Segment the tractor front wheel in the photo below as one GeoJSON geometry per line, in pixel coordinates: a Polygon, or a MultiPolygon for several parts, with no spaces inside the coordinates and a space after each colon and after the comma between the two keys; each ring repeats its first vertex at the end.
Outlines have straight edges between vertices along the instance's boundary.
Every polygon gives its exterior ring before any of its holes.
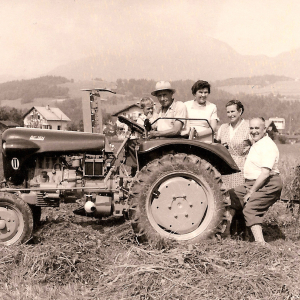
{"type": "Polygon", "coordinates": [[[27,242],[30,238],[32,234],[33,228],[33,218],[31,210],[28,204],[16,195],[10,193],[0,192],[0,245],[5,245],[5,246],[27,242]]]}

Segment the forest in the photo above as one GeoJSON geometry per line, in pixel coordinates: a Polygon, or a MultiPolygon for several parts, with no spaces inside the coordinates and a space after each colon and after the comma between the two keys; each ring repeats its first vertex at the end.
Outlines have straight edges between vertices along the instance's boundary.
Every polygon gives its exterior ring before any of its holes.
{"type": "Polygon", "coordinates": [[[236,78],[231,78],[223,80],[218,80],[213,84],[217,87],[225,86],[240,85],[254,85],[262,87],[272,84],[279,81],[290,81],[295,79],[288,77],[284,76],[270,75],[265,75],[263,76],[242,77],[236,78]]]}
{"type": "Polygon", "coordinates": [[[27,80],[19,80],[2,83],[0,85],[0,100],[9,100],[22,99],[22,103],[26,103],[30,102],[35,98],[51,97],[66,96],[68,95],[68,88],[58,86],[58,85],[71,81],[63,77],[57,76],[45,76],[41,77],[27,80]]]}
{"type": "Polygon", "coordinates": [[[14,122],[20,125],[21,127],[23,124],[23,114],[22,110],[16,108],[6,107],[1,107],[0,105],[0,119],[1,121],[5,121],[9,120],[14,122]]]}
{"type": "MultiPolygon", "coordinates": [[[[244,105],[245,109],[244,118],[247,119],[256,116],[261,116],[267,119],[271,117],[282,117],[286,119],[286,131],[293,133],[298,133],[300,126],[300,118],[298,117],[300,109],[300,101],[292,100],[282,100],[283,96],[270,94],[265,96],[252,95],[242,93],[235,95],[222,90],[221,86],[232,84],[264,85],[266,82],[273,83],[277,81],[285,81],[293,79],[284,76],[267,75],[245,78],[233,78],[221,81],[211,82],[211,93],[208,100],[216,104],[218,108],[218,114],[220,118],[220,124],[227,121],[225,106],[228,101],[234,99],[240,100],[244,105]]],[[[13,81],[0,84],[0,99],[9,99],[11,100],[21,98],[25,101],[30,102],[37,98],[50,97],[57,98],[61,96],[67,97],[64,102],[57,102],[57,106],[72,119],[69,130],[82,130],[82,118],[81,97],[69,98],[68,92],[68,88],[60,86],[60,84],[73,81],[63,77],[49,76],[42,77],[29,80],[13,81]]],[[[116,84],[116,95],[109,95],[108,101],[103,104],[104,123],[111,118],[111,112],[115,112],[124,108],[129,105],[136,103],[144,96],[149,96],[155,87],[155,81],[144,79],[117,79],[116,84]]],[[[194,82],[191,80],[172,81],[172,85],[176,90],[175,99],[183,102],[193,99],[191,88],[194,82]]],[[[0,107],[0,120],[11,120],[22,125],[22,115],[26,112],[19,109],[13,109],[6,107],[0,107]]]]}

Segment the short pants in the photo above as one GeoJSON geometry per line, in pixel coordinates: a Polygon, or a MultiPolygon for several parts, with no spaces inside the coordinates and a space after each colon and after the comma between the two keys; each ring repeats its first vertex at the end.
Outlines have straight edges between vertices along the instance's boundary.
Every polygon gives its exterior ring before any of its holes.
{"type": "Polygon", "coordinates": [[[267,179],[262,188],[257,191],[253,193],[246,204],[244,204],[243,198],[246,194],[248,190],[252,187],[256,180],[246,180],[245,184],[241,185],[229,190],[231,201],[231,208],[238,210],[242,210],[246,222],[246,226],[251,226],[257,224],[261,224],[263,220],[264,215],[270,206],[272,206],[276,201],[280,199],[280,196],[282,188],[282,181],[280,175],[272,175],[267,179]]]}

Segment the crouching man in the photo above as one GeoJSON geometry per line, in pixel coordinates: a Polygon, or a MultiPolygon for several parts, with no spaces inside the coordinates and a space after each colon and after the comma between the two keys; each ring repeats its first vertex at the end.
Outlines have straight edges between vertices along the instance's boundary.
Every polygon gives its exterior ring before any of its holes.
{"type": "Polygon", "coordinates": [[[246,226],[250,227],[256,242],[263,244],[266,244],[262,232],[262,225],[263,217],[269,207],[275,203],[280,197],[282,186],[282,181],[280,177],[278,168],[279,152],[277,146],[273,141],[266,133],[265,120],[262,118],[252,118],[249,124],[250,130],[250,134],[254,142],[247,157],[244,167],[245,184],[229,190],[231,201],[231,218],[237,209],[242,211],[245,218],[246,226]]]}

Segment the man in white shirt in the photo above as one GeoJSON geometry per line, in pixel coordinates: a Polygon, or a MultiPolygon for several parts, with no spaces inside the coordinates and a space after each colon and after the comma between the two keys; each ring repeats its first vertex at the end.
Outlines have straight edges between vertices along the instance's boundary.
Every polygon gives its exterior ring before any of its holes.
{"type": "Polygon", "coordinates": [[[157,122],[157,131],[152,130],[148,134],[148,138],[165,137],[173,137],[180,136],[182,131],[185,127],[187,114],[186,107],[183,102],[174,100],[173,96],[176,90],[172,88],[170,82],[161,81],[156,83],[155,90],[151,94],[154,96],[156,96],[161,105],[158,111],[158,117],[161,118],[165,117],[171,119],[159,119],[157,122]]]}
{"type": "Polygon", "coordinates": [[[229,190],[231,201],[231,208],[235,210],[242,210],[246,222],[246,226],[250,227],[256,242],[263,244],[265,244],[261,226],[264,215],[270,206],[274,204],[280,197],[282,186],[282,181],[279,175],[278,164],[279,156],[279,152],[277,147],[270,137],[267,136],[266,131],[265,120],[262,118],[252,118],[249,123],[250,131],[250,135],[254,143],[251,147],[245,163],[244,169],[245,185],[239,186],[233,189],[229,190]]]}

